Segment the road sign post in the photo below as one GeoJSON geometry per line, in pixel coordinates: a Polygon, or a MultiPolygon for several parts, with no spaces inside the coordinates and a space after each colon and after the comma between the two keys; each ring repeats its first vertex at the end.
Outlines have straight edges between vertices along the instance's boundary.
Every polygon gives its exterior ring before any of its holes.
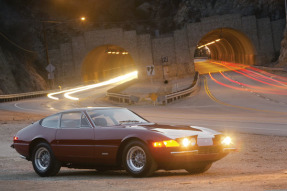
{"type": "Polygon", "coordinates": [[[154,65],[149,65],[151,66],[147,66],[147,75],[150,76],[151,82],[153,85],[153,77],[155,74],[155,69],[154,65]]]}
{"type": "Polygon", "coordinates": [[[48,67],[47,65],[46,69],[48,72],[48,80],[51,80],[51,88],[55,87],[54,86],[54,76],[55,66],[51,65],[53,64],[48,64],[48,67]]]}
{"type": "Polygon", "coordinates": [[[155,70],[153,65],[149,65],[151,66],[147,66],[147,74],[148,76],[152,76],[155,75],[155,70]]]}

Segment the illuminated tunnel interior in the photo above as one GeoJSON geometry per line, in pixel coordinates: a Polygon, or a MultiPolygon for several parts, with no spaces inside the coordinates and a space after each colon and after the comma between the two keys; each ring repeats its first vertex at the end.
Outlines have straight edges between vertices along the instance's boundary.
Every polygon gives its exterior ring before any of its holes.
{"type": "Polygon", "coordinates": [[[98,82],[106,80],[121,75],[134,71],[136,67],[134,61],[128,51],[127,51],[121,47],[114,45],[103,45],[105,46],[100,46],[94,49],[87,54],[83,62],[82,67],[82,75],[83,81],[87,82],[89,81],[98,82]]]}
{"type": "Polygon", "coordinates": [[[252,43],[247,36],[240,31],[228,28],[221,28],[212,31],[203,36],[203,37],[199,42],[196,50],[195,51],[195,57],[208,57],[214,60],[218,60],[249,65],[255,65],[255,52],[254,47],[252,43]]]}

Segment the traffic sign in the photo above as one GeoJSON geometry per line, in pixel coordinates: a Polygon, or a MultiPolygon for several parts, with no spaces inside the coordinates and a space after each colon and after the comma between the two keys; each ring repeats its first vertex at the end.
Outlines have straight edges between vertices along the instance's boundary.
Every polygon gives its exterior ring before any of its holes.
{"type": "Polygon", "coordinates": [[[151,93],[150,96],[151,100],[155,102],[157,100],[158,96],[156,93],[151,93]]]}
{"type": "Polygon", "coordinates": [[[161,59],[162,63],[168,62],[168,56],[162,56],[161,59]]]}
{"type": "Polygon", "coordinates": [[[48,75],[48,79],[52,80],[53,78],[54,80],[54,73],[53,72],[49,72],[48,75]]]}
{"type": "Polygon", "coordinates": [[[155,75],[155,70],[153,65],[149,65],[151,66],[147,66],[147,74],[148,76],[152,76],[155,75]]]}
{"type": "Polygon", "coordinates": [[[51,73],[52,72],[55,70],[55,66],[54,66],[51,64],[49,64],[46,68],[47,71],[51,73]]]}

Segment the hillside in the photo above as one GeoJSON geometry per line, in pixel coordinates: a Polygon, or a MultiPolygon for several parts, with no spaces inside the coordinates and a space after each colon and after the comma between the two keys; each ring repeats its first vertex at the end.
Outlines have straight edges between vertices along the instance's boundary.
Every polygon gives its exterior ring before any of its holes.
{"type": "Polygon", "coordinates": [[[70,37],[88,30],[99,28],[121,27],[127,30],[135,30],[139,33],[149,33],[153,35],[157,29],[161,34],[168,33],[176,29],[182,28],[187,23],[200,21],[200,18],[216,15],[231,14],[254,15],[258,18],[268,17],[272,20],[277,20],[285,17],[284,8],[284,0],[191,0],[116,0],[118,1],[110,0],[71,0],[67,1],[61,0],[43,0],[39,1],[33,0],[24,1],[20,0],[0,0],[0,41],[0,94],[15,93],[47,89],[47,73],[45,70],[47,63],[45,55],[45,50],[43,34],[43,23],[39,21],[57,21],[57,23],[46,23],[47,41],[47,45],[49,49],[57,48],[59,43],[69,42],[70,37]],[[84,15],[88,18],[86,23],[81,23],[77,19],[84,15]]]}

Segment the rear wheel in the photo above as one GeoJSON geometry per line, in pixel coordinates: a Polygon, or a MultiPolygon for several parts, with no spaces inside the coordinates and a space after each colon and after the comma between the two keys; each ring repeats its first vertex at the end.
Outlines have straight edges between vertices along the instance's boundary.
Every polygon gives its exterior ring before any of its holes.
{"type": "Polygon", "coordinates": [[[133,141],[129,143],[128,143],[124,149],[122,157],[123,164],[127,172],[133,176],[134,177],[142,177],[149,176],[156,170],[157,166],[148,149],[146,145],[143,143],[139,141],[133,141]]]}
{"type": "Polygon", "coordinates": [[[50,146],[46,143],[40,143],[34,147],[32,155],[32,162],[34,170],[38,175],[44,177],[48,176],[52,176],[56,175],[59,171],[61,167],[61,166],[60,162],[55,159],[54,155],[50,146]]]}
{"type": "Polygon", "coordinates": [[[205,172],[211,167],[212,163],[198,163],[200,164],[196,164],[186,168],[184,169],[191,174],[197,174],[205,172]]]}

